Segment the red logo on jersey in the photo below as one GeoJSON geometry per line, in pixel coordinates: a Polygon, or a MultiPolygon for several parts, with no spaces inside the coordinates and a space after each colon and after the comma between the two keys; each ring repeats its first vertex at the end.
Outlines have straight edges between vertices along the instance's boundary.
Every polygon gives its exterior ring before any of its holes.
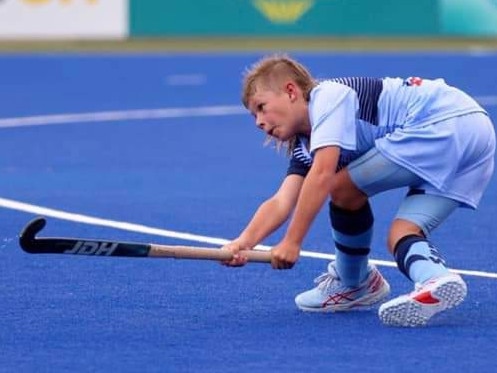
{"type": "Polygon", "coordinates": [[[411,86],[419,86],[422,84],[423,80],[422,78],[418,77],[410,77],[406,79],[405,78],[404,85],[411,86]]]}

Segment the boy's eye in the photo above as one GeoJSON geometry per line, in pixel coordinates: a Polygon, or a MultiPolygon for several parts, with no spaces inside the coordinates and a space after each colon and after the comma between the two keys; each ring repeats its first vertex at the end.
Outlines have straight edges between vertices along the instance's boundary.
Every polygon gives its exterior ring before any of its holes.
{"type": "Polygon", "coordinates": [[[257,111],[263,111],[265,104],[261,103],[257,105],[257,111]]]}

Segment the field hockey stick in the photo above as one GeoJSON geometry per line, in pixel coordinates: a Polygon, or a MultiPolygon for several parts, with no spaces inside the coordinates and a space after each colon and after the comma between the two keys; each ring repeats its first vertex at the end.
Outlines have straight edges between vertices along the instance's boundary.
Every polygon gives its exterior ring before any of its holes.
{"type": "MultiPolygon", "coordinates": [[[[233,254],[230,250],[200,247],[184,246],[171,246],[165,245],[115,241],[95,239],[71,238],[56,238],[58,237],[37,238],[36,235],[46,226],[46,220],[42,217],[38,217],[28,223],[21,233],[19,241],[22,249],[26,252],[32,254],[60,254],[98,256],[137,257],[186,259],[228,261],[233,258],[233,254]]],[[[249,262],[271,263],[271,253],[262,251],[250,250],[243,251],[249,262]]]]}

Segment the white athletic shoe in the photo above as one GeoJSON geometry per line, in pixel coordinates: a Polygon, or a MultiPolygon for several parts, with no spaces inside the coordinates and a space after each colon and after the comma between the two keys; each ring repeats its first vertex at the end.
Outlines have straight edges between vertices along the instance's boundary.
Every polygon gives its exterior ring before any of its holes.
{"type": "Polygon", "coordinates": [[[389,301],[380,306],[379,311],[379,317],[384,324],[392,326],[413,327],[425,325],[434,315],[458,305],[463,301],[467,293],[467,287],[461,276],[454,274],[449,274],[441,277],[429,280],[422,284],[416,284],[415,290],[412,293],[400,296],[389,301]]]}
{"type": "Polygon", "coordinates": [[[347,287],[342,283],[337,274],[334,261],[328,265],[328,272],[321,275],[313,281],[318,284],[315,288],[297,295],[295,302],[298,308],[304,311],[319,312],[327,312],[344,311],[369,308],[387,296],[390,291],[390,286],[373,264],[369,266],[369,273],[366,279],[357,287],[347,287]]]}

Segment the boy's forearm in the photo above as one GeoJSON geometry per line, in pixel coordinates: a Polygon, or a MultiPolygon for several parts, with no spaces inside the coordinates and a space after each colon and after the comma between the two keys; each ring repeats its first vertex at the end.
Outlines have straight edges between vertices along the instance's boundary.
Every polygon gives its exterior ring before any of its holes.
{"type": "Polygon", "coordinates": [[[281,207],[277,200],[273,199],[269,199],[262,203],[254,215],[251,221],[240,235],[239,240],[243,241],[248,248],[252,248],[258,244],[264,239],[280,227],[287,219],[291,212],[286,209],[281,207]]]}
{"type": "Polygon", "coordinates": [[[286,233],[285,239],[300,246],[312,223],[328,196],[331,188],[332,175],[328,173],[319,173],[315,174],[309,174],[303,186],[295,211],[294,215],[286,233]]]}

